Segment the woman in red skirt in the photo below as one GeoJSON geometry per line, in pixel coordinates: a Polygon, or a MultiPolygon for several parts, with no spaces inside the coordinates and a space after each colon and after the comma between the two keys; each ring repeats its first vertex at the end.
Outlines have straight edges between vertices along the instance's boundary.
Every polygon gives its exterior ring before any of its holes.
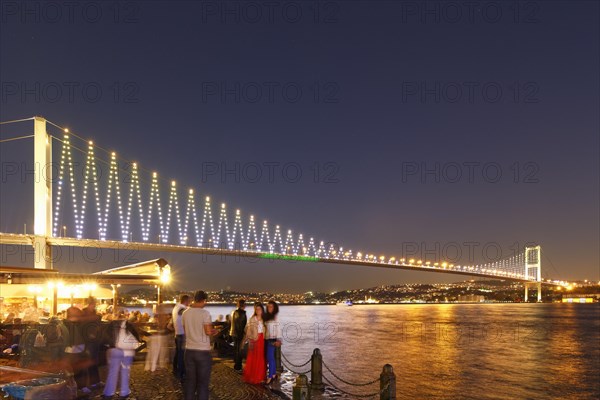
{"type": "Polygon", "coordinates": [[[264,382],[266,378],[266,366],[264,340],[265,325],[263,320],[264,308],[262,303],[258,302],[254,304],[254,313],[246,325],[246,335],[243,343],[248,342],[248,351],[247,358],[243,374],[243,378],[244,382],[252,384],[260,384],[264,382]]]}

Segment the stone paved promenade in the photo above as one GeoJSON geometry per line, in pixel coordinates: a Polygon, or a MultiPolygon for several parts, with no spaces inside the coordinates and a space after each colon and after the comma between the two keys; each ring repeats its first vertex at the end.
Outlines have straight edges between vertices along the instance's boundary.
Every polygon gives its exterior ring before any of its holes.
{"type": "MultiPolygon", "coordinates": [[[[282,398],[263,386],[253,385],[248,385],[242,382],[240,375],[233,371],[231,363],[227,360],[215,358],[211,376],[211,400],[281,400],[282,398]]],[[[144,371],[144,362],[136,361],[132,367],[131,382],[132,395],[138,400],[178,400],[183,399],[182,387],[168,369],[161,369],[154,372],[144,371]]],[[[101,392],[90,398],[95,400],[100,399],[101,392]]],[[[103,378],[106,374],[105,366],[101,370],[103,378]]]]}
{"type": "MultiPolygon", "coordinates": [[[[260,385],[249,385],[242,382],[240,374],[234,372],[232,361],[215,357],[211,377],[211,395],[210,400],[280,400],[288,398],[279,391],[280,387],[278,383],[272,384],[272,390],[260,385]]],[[[169,369],[159,369],[155,372],[145,371],[143,359],[139,359],[132,365],[131,382],[132,397],[138,400],[183,400],[183,393],[181,385],[174,377],[169,369]]],[[[102,389],[100,388],[89,395],[80,395],[77,400],[101,400],[102,389]]],[[[0,359],[0,365],[18,367],[17,360],[0,359]]],[[[11,379],[10,372],[3,375],[7,382],[13,380],[33,378],[33,376],[20,377],[16,376],[11,379]]],[[[100,371],[102,380],[106,382],[106,366],[101,366],[100,371]]],[[[37,369],[45,371],[49,371],[48,365],[37,369]]]]}

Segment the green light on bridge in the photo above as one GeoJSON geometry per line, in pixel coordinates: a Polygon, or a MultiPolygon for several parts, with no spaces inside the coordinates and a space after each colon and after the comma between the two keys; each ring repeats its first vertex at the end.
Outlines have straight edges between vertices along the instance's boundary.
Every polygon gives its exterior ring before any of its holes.
{"type": "Polygon", "coordinates": [[[315,262],[320,260],[318,257],[305,256],[299,255],[289,255],[275,254],[269,253],[267,254],[262,254],[258,257],[263,258],[271,259],[286,260],[309,261],[315,262]]]}

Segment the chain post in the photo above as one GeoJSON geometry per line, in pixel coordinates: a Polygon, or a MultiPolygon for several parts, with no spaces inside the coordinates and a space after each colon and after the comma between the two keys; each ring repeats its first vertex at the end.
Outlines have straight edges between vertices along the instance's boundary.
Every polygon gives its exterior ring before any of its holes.
{"type": "Polygon", "coordinates": [[[321,352],[318,348],[315,348],[311,357],[311,389],[314,390],[323,391],[325,387],[323,383],[323,364],[321,352]]]}
{"type": "Polygon", "coordinates": [[[295,384],[293,388],[293,393],[292,400],[310,400],[310,390],[307,376],[301,373],[296,379],[295,384]]]}
{"type": "Polygon", "coordinates": [[[380,400],[396,400],[396,376],[393,370],[393,367],[389,364],[385,364],[383,368],[382,372],[380,376],[380,389],[381,391],[380,396],[380,400]]]}

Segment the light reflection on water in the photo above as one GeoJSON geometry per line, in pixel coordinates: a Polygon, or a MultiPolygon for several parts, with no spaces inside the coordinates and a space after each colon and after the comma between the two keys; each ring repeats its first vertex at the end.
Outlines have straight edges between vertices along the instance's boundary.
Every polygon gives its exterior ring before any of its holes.
{"type": "MultiPolygon", "coordinates": [[[[454,398],[495,399],[518,398],[552,399],[561,398],[600,399],[600,305],[556,304],[495,304],[475,305],[449,304],[445,305],[376,305],[345,307],[337,306],[309,306],[281,307],[281,317],[287,336],[284,346],[284,353],[293,363],[300,364],[307,360],[313,349],[319,347],[327,364],[344,379],[356,382],[366,382],[377,377],[385,363],[392,364],[397,374],[398,398],[454,398]],[[297,339],[298,325],[303,334],[297,339]],[[319,332],[315,333],[316,323],[320,326],[319,332]]],[[[363,389],[339,385],[343,389],[358,394],[376,391],[376,386],[363,389]]]]}
{"type": "MultiPolygon", "coordinates": [[[[600,304],[451,304],[429,305],[295,306],[281,306],[280,320],[284,331],[283,352],[292,363],[301,364],[308,360],[314,348],[320,348],[325,363],[342,378],[355,382],[365,382],[377,378],[386,362],[393,366],[397,377],[398,398],[475,399],[554,399],[559,398],[600,399],[600,304]]],[[[358,388],[340,384],[340,388],[359,394],[377,392],[378,386],[358,388]]],[[[209,306],[212,317],[230,312],[231,306],[209,306]]],[[[290,393],[292,382],[282,384],[283,390],[290,393]]]]}

